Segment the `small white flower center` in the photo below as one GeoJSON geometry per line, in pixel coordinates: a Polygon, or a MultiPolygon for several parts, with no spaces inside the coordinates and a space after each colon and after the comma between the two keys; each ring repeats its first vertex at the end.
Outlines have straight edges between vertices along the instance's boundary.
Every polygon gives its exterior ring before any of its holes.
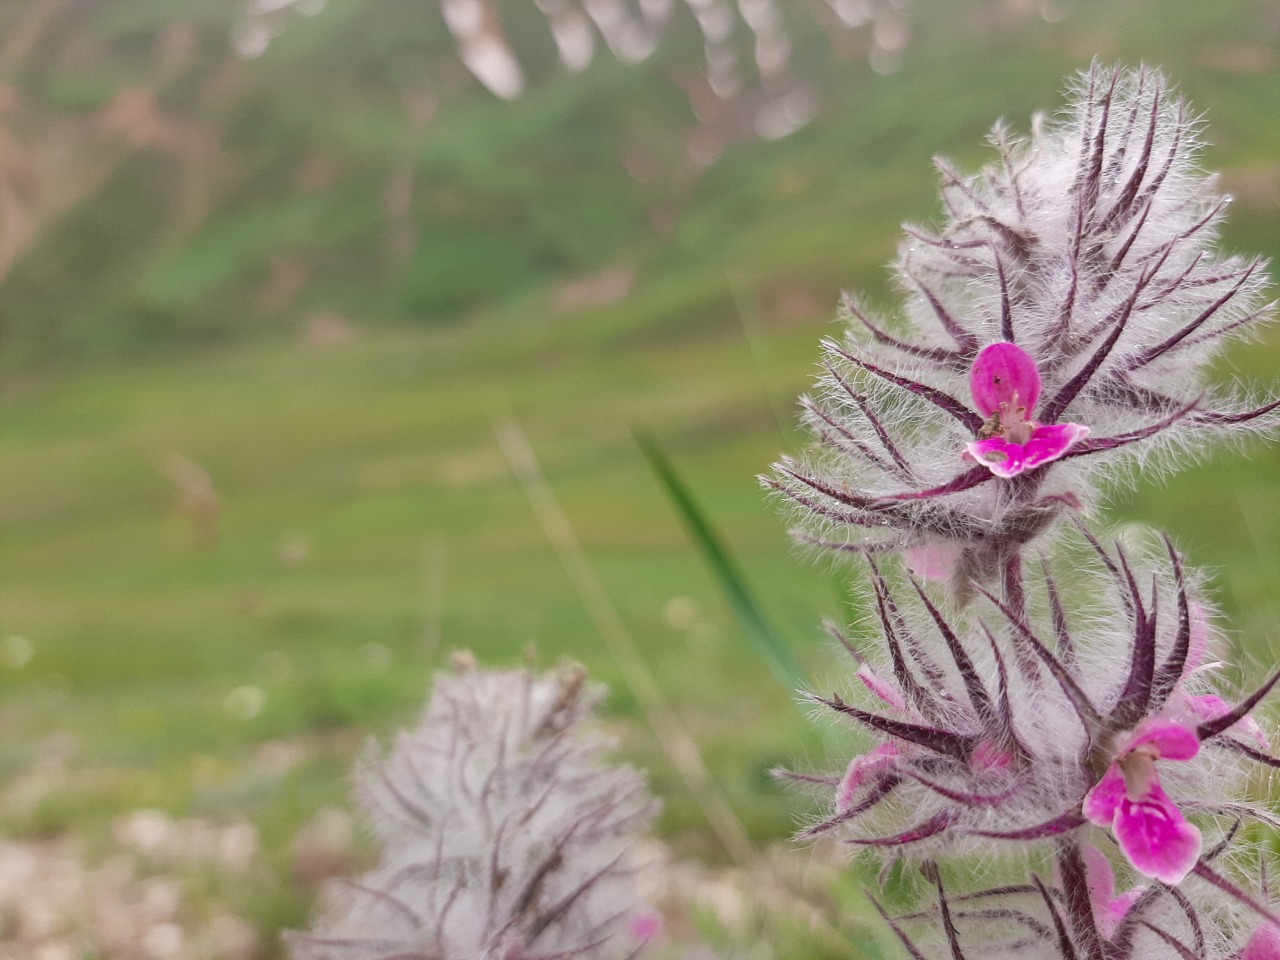
{"type": "Polygon", "coordinates": [[[1025,405],[1021,404],[1018,392],[1014,391],[1010,400],[1001,402],[998,416],[999,420],[1000,433],[1006,441],[1023,446],[1027,444],[1036,425],[1027,418],[1027,410],[1025,405]]]}
{"type": "Polygon", "coordinates": [[[1119,758],[1119,764],[1124,778],[1128,800],[1135,802],[1145,799],[1158,779],[1155,765],[1156,753],[1140,747],[1119,758]]]}

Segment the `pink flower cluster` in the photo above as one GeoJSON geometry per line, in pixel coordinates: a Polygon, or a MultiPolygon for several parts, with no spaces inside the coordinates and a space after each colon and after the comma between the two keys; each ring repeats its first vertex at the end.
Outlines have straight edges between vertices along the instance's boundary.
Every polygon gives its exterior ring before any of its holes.
{"type": "Polygon", "coordinates": [[[924,924],[941,933],[951,959],[1050,956],[1066,960],[1280,960],[1280,920],[1265,883],[1241,868],[1239,828],[1247,822],[1280,825],[1244,788],[1257,766],[1280,768],[1254,710],[1280,679],[1279,672],[1246,696],[1223,696],[1206,655],[1213,623],[1204,585],[1167,538],[1108,548],[1084,523],[1107,473],[1152,460],[1174,468],[1188,451],[1235,431],[1275,432],[1280,401],[1252,402],[1208,381],[1204,371],[1222,345],[1270,316],[1260,262],[1222,256],[1212,246],[1223,205],[1196,166],[1190,115],[1154,72],[1095,69],[1080,80],[1068,118],[1019,143],[998,127],[999,163],[968,179],[942,166],[947,222],[937,234],[910,227],[899,265],[909,301],[896,325],[847,297],[850,338],[826,344],[826,372],[814,397],[801,401],[820,448],[803,461],[784,459],[766,484],[797,509],[799,541],[861,559],[868,614],[853,636],[878,638],[872,646],[835,631],[856,662],[854,692],[812,698],[871,735],[871,744],[827,779],[832,806],[803,836],[829,835],[885,855],[887,865],[915,856],[937,899],[937,909],[883,916],[913,957],[925,957],[908,928],[924,924]],[[1024,883],[983,875],[1002,849],[1032,865],[1024,883]],[[1117,894],[1117,864],[1138,882],[1117,894]]]}

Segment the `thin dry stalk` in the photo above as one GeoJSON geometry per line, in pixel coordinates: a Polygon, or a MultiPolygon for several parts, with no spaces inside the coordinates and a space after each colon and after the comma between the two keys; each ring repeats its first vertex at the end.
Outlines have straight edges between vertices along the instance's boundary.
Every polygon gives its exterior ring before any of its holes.
{"type": "Polygon", "coordinates": [[[551,489],[522,428],[511,418],[493,423],[494,432],[500,446],[579,597],[654,732],[660,746],[685,783],[725,851],[744,867],[758,861],[758,854],[739,818],[714,786],[698,746],[685,727],[638,650],[635,640],[608,596],[571,523],[551,489]]]}

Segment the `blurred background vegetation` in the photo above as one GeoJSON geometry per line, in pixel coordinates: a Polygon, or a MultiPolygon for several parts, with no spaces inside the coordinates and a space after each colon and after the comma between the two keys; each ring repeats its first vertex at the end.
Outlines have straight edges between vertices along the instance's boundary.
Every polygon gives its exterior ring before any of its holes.
{"type": "MultiPolygon", "coordinates": [[[[12,842],[73,845],[92,862],[119,846],[139,810],[252,825],[258,839],[248,872],[185,878],[257,931],[245,955],[276,956],[276,930],[304,924],[318,881],[360,854],[315,839],[346,801],[349,765],[364,741],[409,723],[450,649],[471,648],[487,664],[574,657],[612,688],[606,719],[667,804],[658,831],[682,856],[727,859],[652,731],[627,670],[611,656],[495,438],[494,422],[519,422],[607,595],[679,720],[695,735],[715,784],[760,850],[786,839],[803,804],[769,782],[775,764],[828,768],[846,747],[842,733],[812,724],[754,650],[633,439],[638,428],[655,438],[721,535],[811,682],[827,687],[841,668],[817,624],[854,616],[842,575],[797,554],[752,477],[804,441],[791,422],[842,288],[893,304],[887,271],[901,221],[936,217],[935,153],[970,171],[991,158],[982,138],[998,116],[1025,130],[1034,111],[1058,108],[1063,77],[1099,59],[1161,66],[1207,118],[1205,163],[1237,198],[1223,242],[1230,250],[1280,255],[1280,10],[1272,0],[924,0],[892,6],[891,26],[840,22],[856,5],[798,1],[782,8],[791,45],[789,89],[812,93],[813,118],[787,137],[758,137],[758,97],[720,98],[710,84],[694,6],[676,5],[658,50],[638,64],[601,54],[580,74],[561,69],[546,18],[526,0],[499,4],[526,78],[520,98],[496,98],[466,68],[438,6],[429,0],[332,0],[328,5],[212,4],[204,0],[26,0],[0,7],[0,827],[12,842]]],[[[1218,458],[1162,486],[1152,477],[1115,497],[1120,516],[1170,527],[1193,560],[1212,569],[1236,642],[1257,662],[1274,660],[1280,600],[1280,455],[1268,448],[1218,458]]],[[[1273,383],[1280,337],[1237,352],[1222,373],[1273,383]]]]}

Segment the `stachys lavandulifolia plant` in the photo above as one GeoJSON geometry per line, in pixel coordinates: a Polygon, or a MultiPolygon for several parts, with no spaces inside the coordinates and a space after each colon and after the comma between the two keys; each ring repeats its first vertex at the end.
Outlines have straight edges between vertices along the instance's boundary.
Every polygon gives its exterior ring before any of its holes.
{"type": "Polygon", "coordinates": [[[1102,487],[1147,469],[1171,470],[1218,438],[1275,431],[1280,403],[1250,400],[1210,380],[1207,367],[1223,346],[1271,317],[1263,263],[1218,253],[1215,233],[1226,203],[1196,166],[1196,123],[1157,73],[1094,67],[1074,85],[1066,116],[1019,142],[997,127],[998,163],[967,179],[941,163],[946,221],[936,233],[910,227],[898,264],[907,306],[895,325],[848,297],[849,339],[825,344],[825,372],[815,396],[801,401],[820,448],[803,461],[784,460],[765,482],[797,509],[800,540],[861,558],[870,613],[851,635],[830,626],[854,661],[847,690],[810,699],[869,735],[865,748],[830,776],[790,775],[826,787],[827,809],[802,835],[829,836],[880,855],[885,869],[915,863],[929,905],[903,914],[876,904],[910,956],[968,960],[1004,956],[1090,960],[1280,960],[1280,911],[1270,898],[1264,853],[1246,839],[1280,823],[1251,793],[1251,777],[1280,764],[1254,712],[1280,674],[1240,694],[1222,679],[1215,648],[1220,629],[1203,580],[1166,536],[1109,543],[1086,525],[1102,487]]]}
{"type": "Polygon", "coordinates": [[[637,770],[602,762],[610,742],[589,723],[602,690],[587,684],[584,670],[573,666],[539,676],[528,670],[482,670],[465,657],[452,674],[438,676],[419,728],[400,735],[385,760],[372,750],[357,774],[358,796],[381,846],[380,863],[362,879],[334,883],[310,932],[287,935],[294,960],[376,960],[381,957],[428,960],[618,960],[634,956],[652,931],[656,915],[641,907],[634,884],[635,846],[657,807],[637,770]]]}
{"type": "Polygon", "coordinates": [[[907,550],[924,573],[944,561],[958,587],[995,580],[1020,549],[1064,513],[1095,502],[1098,483],[1132,477],[1136,468],[1170,470],[1218,439],[1276,428],[1277,404],[1256,402],[1209,381],[1207,368],[1225,344],[1253,333],[1270,314],[1264,263],[1221,253],[1214,247],[1227,202],[1199,167],[1197,119],[1156,72],[1093,68],[1074,85],[1067,114],[1020,141],[1000,124],[991,135],[999,160],[973,177],[964,177],[940,160],[945,219],[937,231],[908,226],[896,267],[905,307],[894,320],[882,318],[854,297],[844,298],[850,329],[845,340],[824,342],[825,375],[802,404],[822,449],[799,462],[784,460],[766,482],[799,508],[804,538],[827,547],[868,553],[907,550]]]}

